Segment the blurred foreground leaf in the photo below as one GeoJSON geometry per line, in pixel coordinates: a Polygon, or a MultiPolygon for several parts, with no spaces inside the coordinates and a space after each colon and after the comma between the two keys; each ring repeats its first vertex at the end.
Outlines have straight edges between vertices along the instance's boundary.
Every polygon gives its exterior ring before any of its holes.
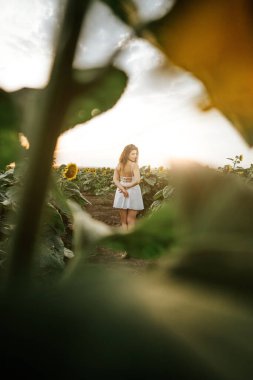
{"type": "MultiPolygon", "coordinates": [[[[127,84],[127,77],[124,72],[112,66],[103,68],[84,70],[73,70],[72,80],[66,84],[67,88],[65,97],[69,105],[67,109],[63,109],[61,113],[65,114],[62,126],[62,132],[74,127],[78,124],[83,123],[113,107],[119,99],[124,91],[127,84]]],[[[23,88],[9,94],[10,102],[10,106],[15,107],[19,110],[18,130],[25,134],[30,142],[34,140],[38,132],[37,124],[34,122],[37,110],[42,108],[44,103],[43,99],[46,89],[41,89],[23,88]]],[[[9,112],[13,114],[13,109],[7,109],[3,115],[6,119],[5,113],[9,112]]]]}
{"type": "Polygon", "coordinates": [[[130,256],[137,258],[152,259],[159,257],[164,254],[166,254],[169,248],[174,245],[177,240],[175,225],[176,218],[175,217],[174,211],[168,204],[155,213],[145,218],[138,222],[136,227],[131,231],[127,233],[116,232],[104,240],[102,244],[104,243],[115,249],[126,250],[130,256]]]}
{"type": "MultiPolygon", "coordinates": [[[[122,380],[132,378],[133,372],[139,378],[144,377],[182,379],[193,378],[197,380],[248,380],[253,370],[252,358],[253,320],[252,291],[253,287],[252,222],[253,188],[236,176],[223,174],[197,165],[190,168],[177,168],[173,176],[176,192],[173,202],[163,207],[153,215],[141,220],[131,232],[125,234],[93,219],[72,201],[68,203],[73,216],[75,238],[75,255],[60,277],[63,267],[64,250],[60,240],[50,240],[61,254],[62,262],[51,254],[48,246],[41,263],[43,272],[50,280],[30,287],[13,289],[9,292],[0,292],[0,324],[5,327],[0,330],[2,369],[8,369],[10,376],[19,368],[19,374],[25,373],[27,378],[33,378],[39,374],[46,378],[49,372],[54,377],[82,379],[86,376],[101,377],[105,374],[112,376],[119,373],[122,380]],[[105,243],[118,245],[128,249],[134,257],[154,258],[163,255],[149,270],[137,276],[121,270],[119,266],[107,269],[89,263],[86,256],[95,245],[105,243]]],[[[61,230],[61,220],[53,217],[54,225],[61,230]]]]}
{"type": "Polygon", "coordinates": [[[72,200],[68,200],[67,204],[72,214],[74,235],[73,242],[75,254],[77,256],[78,260],[82,259],[83,260],[87,258],[94,248],[99,241],[107,236],[109,236],[113,233],[111,228],[107,225],[99,221],[95,220],[75,202],[72,200]]]}
{"type": "Polygon", "coordinates": [[[161,264],[164,271],[168,263],[170,268],[174,268],[175,273],[210,283],[224,284],[232,289],[253,289],[253,282],[252,278],[253,268],[253,190],[252,184],[247,184],[244,179],[233,174],[229,175],[194,164],[189,166],[180,165],[172,170],[176,194],[173,198],[154,213],[138,222],[135,228],[127,233],[117,232],[103,240],[100,244],[108,244],[111,248],[126,250],[130,256],[144,259],[161,257],[161,264]]]}
{"type": "Polygon", "coordinates": [[[0,130],[0,169],[4,169],[7,165],[13,162],[15,162],[19,156],[21,148],[19,142],[18,133],[14,131],[3,129],[5,130],[0,130]]]}
{"type": "MultiPolygon", "coordinates": [[[[174,178],[177,195],[174,199],[174,206],[177,211],[177,225],[181,230],[177,232],[179,238],[177,247],[172,258],[175,266],[175,272],[179,273],[184,277],[188,276],[208,283],[225,285],[231,289],[252,291],[253,287],[252,275],[253,271],[253,188],[251,184],[247,184],[243,179],[233,174],[229,175],[218,173],[214,170],[196,165],[190,168],[176,167],[174,178]]],[[[171,261],[168,254],[168,259],[171,268],[171,261]]]]}
{"type": "Polygon", "coordinates": [[[17,369],[29,379],[48,377],[66,379],[102,378],[105,373],[111,378],[132,379],[134,374],[138,378],[174,379],[221,380],[249,380],[252,373],[253,366],[252,362],[253,314],[252,305],[241,298],[234,299],[222,291],[215,291],[207,287],[194,285],[190,282],[176,280],[168,276],[162,278],[150,273],[140,278],[120,271],[104,270],[100,268],[83,267],[79,273],[75,272],[66,281],[42,288],[34,287],[23,293],[0,295],[0,305],[1,309],[0,322],[3,327],[0,331],[1,345],[2,370],[8,370],[9,375],[15,375],[17,369]]]}
{"type": "Polygon", "coordinates": [[[73,77],[74,79],[72,91],[73,98],[67,112],[63,125],[63,131],[73,127],[79,123],[83,123],[113,107],[119,99],[124,91],[127,83],[127,77],[124,72],[111,66],[106,68],[98,69],[92,69],[83,71],[79,70],[73,70],[73,77]]]}
{"type": "Polygon", "coordinates": [[[211,1],[207,0],[177,0],[172,10],[162,19],[151,24],[149,28],[155,35],[162,49],[171,61],[191,72],[204,83],[210,97],[212,105],[220,110],[234,125],[250,146],[253,146],[253,109],[252,105],[253,99],[253,35],[252,31],[253,15],[252,1],[248,0],[215,0],[211,1]]]}
{"type": "Polygon", "coordinates": [[[17,158],[20,151],[20,146],[18,137],[18,133],[20,130],[20,112],[17,106],[13,100],[10,94],[0,89],[0,169],[4,169],[7,164],[14,162],[17,158]]]}

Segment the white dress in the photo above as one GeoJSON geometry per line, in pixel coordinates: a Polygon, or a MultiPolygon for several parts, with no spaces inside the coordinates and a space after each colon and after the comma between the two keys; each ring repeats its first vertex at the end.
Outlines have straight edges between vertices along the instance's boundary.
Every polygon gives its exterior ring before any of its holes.
{"type": "MultiPolygon", "coordinates": [[[[113,208],[121,209],[142,210],[144,209],[143,199],[142,197],[141,190],[139,184],[127,189],[129,196],[125,197],[121,191],[117,188],[114,199],[113,208]]],[[[134,177],[120,177],[120,183],[124,186],[130,182],[134,181],[134,177]]]]}

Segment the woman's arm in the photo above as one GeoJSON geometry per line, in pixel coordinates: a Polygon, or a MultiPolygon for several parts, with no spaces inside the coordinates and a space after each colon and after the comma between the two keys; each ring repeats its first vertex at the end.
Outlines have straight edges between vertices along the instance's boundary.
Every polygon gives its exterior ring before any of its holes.
{"type": "Polygon", "coordinates": [[[127,189],[135,186],[139,184],[140,182],[140,172],[139,167],[137,163],[136,162],[133,166],[133,168],[134,180],[126,184],[126,186],[125,186],[127,189]]]}
{"type": "Polygon", "coordinates": [[[118,166],[117,166],[114,171],[113,180],[114,184],[118,187],[117,188],[123,192],[125,196],[128,196],[128,192],[127,191],[120,182],[120,177],[119,170],[118,166]]]}

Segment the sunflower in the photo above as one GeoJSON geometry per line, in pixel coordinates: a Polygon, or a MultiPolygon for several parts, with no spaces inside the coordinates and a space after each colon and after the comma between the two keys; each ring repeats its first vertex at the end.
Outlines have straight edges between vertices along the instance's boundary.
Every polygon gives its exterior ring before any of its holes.
{"type": "Polygon", "coordinates": [[[76,177],[78,172],[78,168],[76,164],[74,163],[70,163],[64,168],[62,176],[68,180],[74,180],[76,177]]]}

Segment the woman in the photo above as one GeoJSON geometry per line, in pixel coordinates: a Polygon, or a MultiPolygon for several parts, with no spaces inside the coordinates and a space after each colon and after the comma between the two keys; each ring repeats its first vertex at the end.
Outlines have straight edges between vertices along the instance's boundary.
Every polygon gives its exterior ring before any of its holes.
{"type": "Polygon", "coordinates": [[[123,150],[120,156],[118,164],[114,172],[113,181],[117,187],[114,200],[113,207],[119,209],[122,228],[127,230],[135,224],[138,211],[143,210],[144,208],[141,190],[139,185],[140,181],[140,173],[138,165],[138,154],[139,156],[138,148],[132,144],[128,144],[123,150]]]}

